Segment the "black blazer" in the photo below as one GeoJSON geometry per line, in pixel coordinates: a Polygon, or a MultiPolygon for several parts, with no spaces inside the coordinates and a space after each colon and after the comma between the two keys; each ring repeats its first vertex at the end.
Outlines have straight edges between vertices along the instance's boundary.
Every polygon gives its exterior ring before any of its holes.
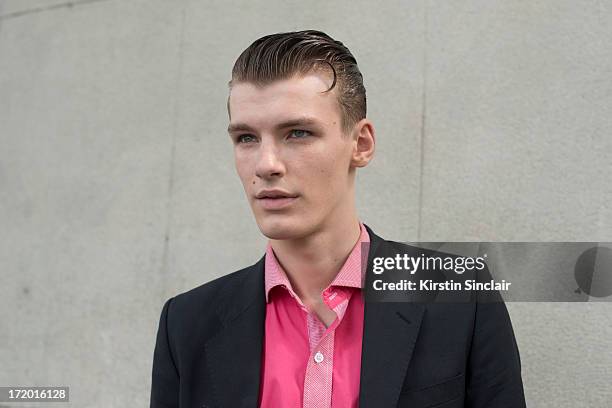
{"type": "MultiPolygon", "coordinates": [[[[525,407],[519,355],[508,313],[503,303],[383,303],[365,302],[359,405],[363,408],[389,408],[394,407],[429,408],[516,408],[525,407]]],[[[231,408],[256,407],[258,402],[265,314],[264,273],[264,257],[254,265],[215,280],[168,300],[162,310],[154,353],[150,407],[158,408],[183,407],[211,408],[226,407],[231,408]]],[[[381,239],[366,225],[371,240],[367,271],[371,271],[372,257],[398,243],[381,239]]]]}

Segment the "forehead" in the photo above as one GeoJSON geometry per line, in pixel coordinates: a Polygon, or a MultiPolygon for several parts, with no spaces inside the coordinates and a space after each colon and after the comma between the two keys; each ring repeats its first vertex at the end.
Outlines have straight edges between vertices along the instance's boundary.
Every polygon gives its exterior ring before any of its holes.
{"type": "Polygon", "coordinates": [[[247,124],[252,127],[264,127],[299,117],[311,117],[325,124],[332,125],[339,122],[340,113],[336,90],[337,86],[327,93],[332,80],[321,74],[314,73],[302,76],[296,76],[288,79],[278,80],[262,86],[247,82],[242,82],[232,85],[228,105],[230,116],[230,125],[238,123],[247,124]]]}

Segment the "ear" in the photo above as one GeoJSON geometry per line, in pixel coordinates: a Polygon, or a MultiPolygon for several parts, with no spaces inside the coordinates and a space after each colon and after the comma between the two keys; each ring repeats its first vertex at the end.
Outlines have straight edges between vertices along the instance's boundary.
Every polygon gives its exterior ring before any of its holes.
{"type": "Polygon", "coordinates": [[[351,161],[351,165],[355,167],[365,167],[373,158],[375,150],[375,131],[372,122],[365,118],[356,123],[352,132],[352,138],[354,143],[354,147],[351,161]]]}

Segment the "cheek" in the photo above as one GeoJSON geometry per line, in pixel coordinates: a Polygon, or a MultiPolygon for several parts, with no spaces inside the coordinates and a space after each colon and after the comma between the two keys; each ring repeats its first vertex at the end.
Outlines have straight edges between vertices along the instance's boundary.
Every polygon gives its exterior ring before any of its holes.
{"type": "Polygon", "coordinates": [[[343,189],[348,175],[348,165],[344,157],[340,157],[332,152],[325,152],[318,155],[309,157],[300,158],[300,167],[298,179],[301,179],[305,188],[322,200],[329,200],[329,197],[333,197],[343,189]]]}
{"type": "Polygon", "coordinates": [[[336,181],[345,177],[348,173],[350,161],[350,154],[344,146],[336,146],[335,149],[331,148],[324,152],[320,161],[321,164],[320,169],[321,174],[330,177],[330,182],[336,181]]]}
{"type": "Polygon", "coordinates": [[[235,168],[238,175],[242,182],[245,186],[250,183],[252,178],[251,171],[251,167],[247,158],[243,155],[235,154],[235,168]]]}

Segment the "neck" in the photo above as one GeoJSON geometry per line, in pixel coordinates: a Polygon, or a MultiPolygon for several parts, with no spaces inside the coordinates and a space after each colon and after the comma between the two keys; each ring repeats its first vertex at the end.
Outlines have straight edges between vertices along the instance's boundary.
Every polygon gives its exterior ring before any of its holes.
{"type": "Polygon", "coordinates": [[[354,209],[349,216],[339,220],[307,236],[292,240],[271,240],[270,243],[279,262],[287,274],[293,288],[296,293],[304,303],[314,302],[320,300],[322,291],[330,284],[338,273],[360,236],[361,232],[359,222],[354,209]]]}

